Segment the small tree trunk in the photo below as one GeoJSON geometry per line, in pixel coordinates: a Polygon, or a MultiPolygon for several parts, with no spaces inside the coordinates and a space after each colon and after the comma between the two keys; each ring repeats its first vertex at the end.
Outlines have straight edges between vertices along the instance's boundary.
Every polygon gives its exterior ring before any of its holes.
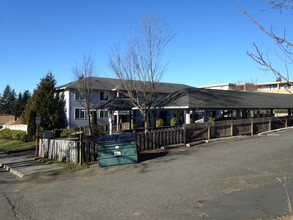
{"type": "Polygon", "coordinates": [[[89,132],[89,136],[93,135],[92,134],[92,129],[91,120],[90,111],[88,111],[88,115],[87,113],[88,119],[89,132]]]}
{"type": "Polygon", "coordinates": [[[149,118],[148,111],[144,110],[142,114],[144,119],[144,129],[145,133],[148,132],[149,128],[148,130],[149,126],[149,118]]]}

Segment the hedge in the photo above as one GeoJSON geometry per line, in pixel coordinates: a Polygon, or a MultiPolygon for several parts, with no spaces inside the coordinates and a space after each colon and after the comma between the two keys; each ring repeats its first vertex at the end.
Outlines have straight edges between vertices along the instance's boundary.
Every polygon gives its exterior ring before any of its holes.
{"type": "Polygon", "coordinates": [[[12,130],[5,128],[7,129],[1,129],[0,132],[0,139],[7,139],[14,140],[18,140],[22,142],[27,142],[28,140],[28,136],[27,132],[18,130],[12,130]]]}

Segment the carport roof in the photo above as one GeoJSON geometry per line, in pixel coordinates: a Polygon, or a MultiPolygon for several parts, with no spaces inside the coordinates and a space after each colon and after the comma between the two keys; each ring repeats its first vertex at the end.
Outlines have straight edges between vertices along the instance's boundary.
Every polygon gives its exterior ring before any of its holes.
{"type": "Polygon", "coordinates": [[[293,109],[293,95],[287,94],[259,93],[261,92],[242,92],[238,91],[216,90],[209,89],[191,88],[187,88],[178,91],[169,95],[164,99],[157,102],[155,106],[156,108],[171,109],[233,109],[293,109]]]}

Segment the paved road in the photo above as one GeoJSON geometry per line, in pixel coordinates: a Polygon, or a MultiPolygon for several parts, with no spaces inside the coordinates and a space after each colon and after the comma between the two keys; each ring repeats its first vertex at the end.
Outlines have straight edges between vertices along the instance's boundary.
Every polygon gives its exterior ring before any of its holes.
{"type": "MultiPolygon", "coordinates": [[[[7,194],[8,193],[15,188],[12,186],[16,186],[19,181],[18,182],[18,177],[17,177],[13,174],[0,167],[0,208],[0,217],[1,215],[3,219],[8,219],[6,220],[14,219],[16,218],[16,214],[14,213],[14,209],[13,205],[10,200],[7,194]]],[[[1,220],[1,216],[0,218],[1,220]]]]}
{"type": "Polygon", "coordinates": [[[199,147],[178,149],[170,152],[166,155],[161,154],[156,158],[144,161],[138,164],[100,168],[96,165],[73,175],[57,176],[33,180],[12,180],[7,188],[0,184],[0,202],[6,199],[7,216],[11,219],[248,219],[273,218],[287,213],[286,200],[285,194],[281,184],[277,181],[276,177],[287,178],[290,195],[293,199],[293,185],[291,181],[293,177],[293,146],[292,129],[284,132],[274,133],[270,135],[236,139],[206,144],[199,147]]]}

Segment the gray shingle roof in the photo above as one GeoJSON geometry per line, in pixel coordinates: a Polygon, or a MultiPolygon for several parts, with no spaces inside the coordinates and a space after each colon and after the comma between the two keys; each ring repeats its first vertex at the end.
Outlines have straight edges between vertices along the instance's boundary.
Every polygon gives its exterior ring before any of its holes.
{"type": "Polygon", "coordinates": [[[293,95],[287,94],[274,94],[270,93],[250,92],[231,91],[221,90],[202,89],[196,88],[189,88],[181,90],[169,95],[164,99],[157,102],[156,107],[159,108],[177,108],[202,109],[293,109],[293,95]]]}
{"type": "MultiPolygon", "coordinates": [[[[92,76],[91,82],[94,89],[99,90],[112,91],[110,90],[122,88],[120,79],[111,78],[93,77],[92,76]]],[[[192,87],[184,84],[169,83],[159,82],[157,84],[159,93],[172,93],[174,92],[182,89],[192,87]]],[[[78,89],[79,85],[79,81],[75,81],[70,83],[59,86],[56,88],[57,90],[66,89],[78,89]]],[[[134,81],[137,83],[141,83],[141,81],[134,81]]]]}
{"type": "Polygon", "coordinates": [[[116,110],[131,110],[134,106],[130,98],[117,98],[110,100],[106,102],[105,103],[95,107],[97,108],[95,109],[99,109],[116,110]]]}

